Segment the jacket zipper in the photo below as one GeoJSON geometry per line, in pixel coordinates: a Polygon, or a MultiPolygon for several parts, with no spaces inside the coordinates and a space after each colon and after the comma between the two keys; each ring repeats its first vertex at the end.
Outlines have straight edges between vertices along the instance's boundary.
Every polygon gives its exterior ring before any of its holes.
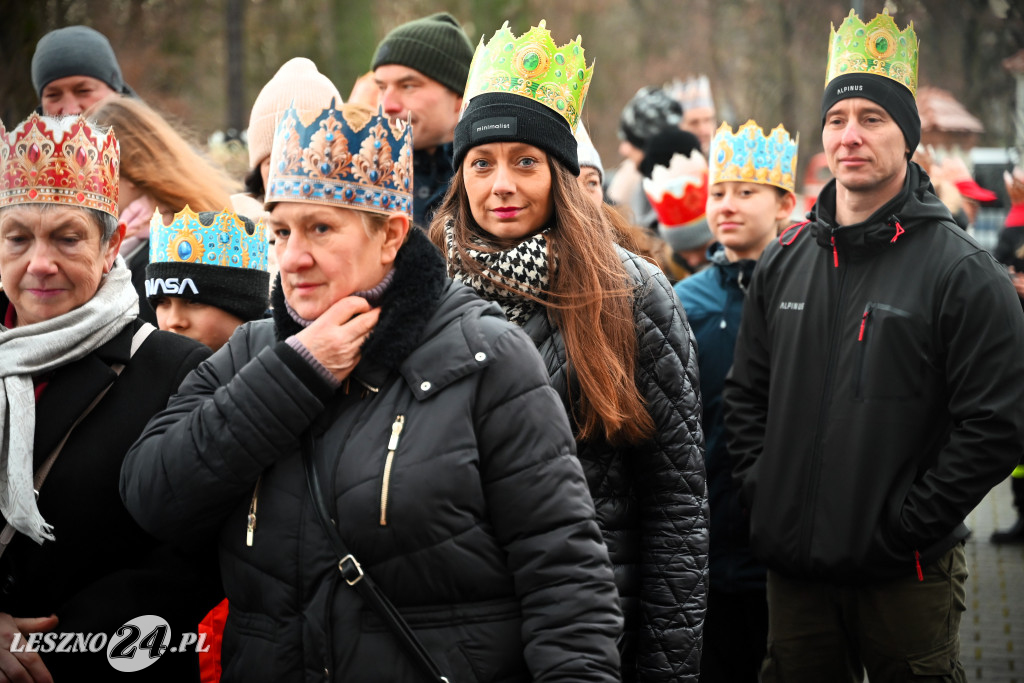
{"type": "Polygon", "coordinates": [[[254,537],[254,533],[257,519],[256,515],[262,475],[261,474],[256,483],[252,497],[247,518],[246,535],[246,546],[253,547],[254,537]]]}
{"type": "Polygon", "coordinates": [[[387,526],[387,509],[390,479],[393,462],[405,420],[404,415],[398,415],[392,425],[385,464],[381,491],[380,504],[380,526],[387,526]]]}

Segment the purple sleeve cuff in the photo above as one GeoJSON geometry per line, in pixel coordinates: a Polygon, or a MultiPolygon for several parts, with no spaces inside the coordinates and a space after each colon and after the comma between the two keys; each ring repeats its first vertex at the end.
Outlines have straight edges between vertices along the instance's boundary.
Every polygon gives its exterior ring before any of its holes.
{"type": "Polygon", "coordinates": [[[286,344],[298,353],[301,357],[307,361],[310,365],[318,374],[322,378],[332,387],[336,389],[341,386],[342,382],[335,377],[309,350],[295,335],[291,335],[285,341],[286,344]]]}

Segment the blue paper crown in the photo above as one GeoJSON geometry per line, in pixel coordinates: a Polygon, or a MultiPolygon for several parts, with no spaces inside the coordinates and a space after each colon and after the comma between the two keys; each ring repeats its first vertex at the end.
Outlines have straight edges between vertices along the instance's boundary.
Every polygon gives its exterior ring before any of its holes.
{"type": "Polygon", "coordinates": [[[332,99],[331,106],[318,114],[308,126],[303,124],[293,105],[286,110],[277,128],[272,150],[266,202],[305,201],[385,214],[402,213],[412,218],[413,163],[412,128],[401,120],[392,125],[380,110],[365,123],[352,122],[348,108],[337,110],[332,99]]]}
{"type": "Polygon", "coordinates": [[[169,226],[164,225],[159,211],[155,212],[150,225],[150,263],[170,262],[232,267],[268,271],[268,241],[262,220],[248,223],[254,227],[251,233],[244,222],[237,214],[227,211],[216,213],[210,225],[204,225],[198,214],[186,206],[181,212],[177,213],[169,226]]]}
{"type": "Polygon", "coordinates": [[[711,145],[710,184],[733,181],[775,185],[788,192],[795,192],[798,145],[781,124],[775,128],[766,136],[758,124],[752,120],[748,120],[734,134],[729,123],[723,123],[716,133],[711,145]]]}

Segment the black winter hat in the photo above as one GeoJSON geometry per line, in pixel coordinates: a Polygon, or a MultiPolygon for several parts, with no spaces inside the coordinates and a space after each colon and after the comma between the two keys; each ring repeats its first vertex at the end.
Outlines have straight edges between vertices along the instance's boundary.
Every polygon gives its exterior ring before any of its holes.
{"type": "Polygon", "coordinates": [[[699,139],[692,133],[673,127],[661,131],[650,138],[643,149],[644,157],[639,165],[638,169],[644,177],[650,178],[654,168],[657,165],[668,167],[674,155],[680,154],[688,158],[695,149],[699,153],[701,149],[699,139]]]}
{"type": "Polygon", "coordinates": [[[826,114],[836,103],[846,98],[861,97],[874,101],[890,114],[901,130],[911,154],[917,149],[921,138],[921,122],[914,95],[907,87],[885,76],[862,73],[849,73],[837,77],[828,83],[824,92],[821,109],[822,125],[824,129],[826,114]]]}
{"type": "Polygon", "coordinates": [[[464,93],[469,70],[474,54],[473,46],[458,21],[450,13],[440,12],[399,26],[389,32],[379,44],[372,61],[371,70],[386,64],[397,64],[409,67],[439,82],[460,96],[464,93]]]}
{"type": "Polygon", "coordinates": [[[547,106],[525,96],[499,92],[487,92],[472,98],[454,131],[454,164],[456,168],[461,164],[468,150],[475,146],[496,142],[523,142],[540,148],[556,159],[576,176],[580,173],[577,151],[577,142],[566,119],[547,106]]]}
{"type": "Polygon", "coordinates": [[[102,81],[117,93],[136,96],[133,90],[124,82],[121,69],[109,41],[104,35],[89,27],[77,25],[57,29],[46,34],[38,41],[31,65],[31,75],[34,87],[40,97],[45,86],[55,80],[71,76],[89,76],[102,81]]]}
{"type": "Polygon", "coordinates": [[[663,89],[655,87],[644,87],[639,90],[621,112],[619,124],[619,136],[637,148],[643,150],[648,139],[664,129],[678,126],[682,118],[682,106],[663,89]]]}

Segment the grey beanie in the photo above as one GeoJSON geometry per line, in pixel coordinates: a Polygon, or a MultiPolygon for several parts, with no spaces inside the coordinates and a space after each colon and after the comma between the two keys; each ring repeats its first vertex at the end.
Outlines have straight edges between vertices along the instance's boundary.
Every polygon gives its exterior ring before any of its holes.
{"type": "Polygon", "coordinates": [[[465,91],[468,74],[474,53],[474,48],[458,21],[449,13],[441,12],[397,26],[379,44],[372,61],[371,70],[375,70],[381,65],[397,64],[409,67],[444,85],[461,97],[465,91]]]}
{"type": "Polygon", "coordinates": [[[136,96],[135,92],[124,82],[121,70],[109,41],[104,35],[89,27],[78,25],[57,29],[46,34],[38,41],[31,65],[31,74],[33,85],[40,97],[45,86],[55,80],[71,76],[88,76],[102,81],[117,93],[136,96]]]}

